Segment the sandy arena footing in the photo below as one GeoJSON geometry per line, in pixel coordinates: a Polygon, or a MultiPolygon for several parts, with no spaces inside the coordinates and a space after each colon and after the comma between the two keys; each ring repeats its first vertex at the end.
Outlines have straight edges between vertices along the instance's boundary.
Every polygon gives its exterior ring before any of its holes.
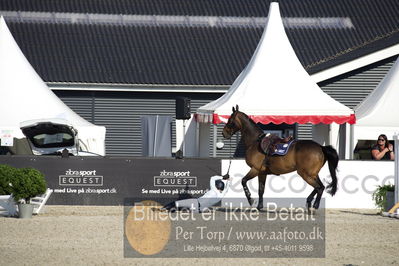
{"type": "Polygon", "coordinates": [[[318,258],[206,258],[124,258],[123,239],[123,207],[113,206],[46,206],[45,212],[30,219],[21,219],[0,217],[0,265],[130,265],[134,264],[145,265],[207,265],[211,264],[226,265],[241,265],[248,263],[256,265],[399,265],[398,253],[399,249],[399,219],[392,219],[379,215],[376,210],[362,209],[328,209],[326,216],[326,258],[318,258]]]}

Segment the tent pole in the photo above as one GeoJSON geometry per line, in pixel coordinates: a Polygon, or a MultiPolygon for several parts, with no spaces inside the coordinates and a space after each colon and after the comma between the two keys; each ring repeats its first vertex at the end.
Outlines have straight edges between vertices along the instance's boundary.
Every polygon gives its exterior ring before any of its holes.
{"type": "Polygon", "coordinates": [[[352,123],[350,126],[350,135],[349,152],[349,158],[353,160],[354,154],[353,156],[354,146],[354,126],[352,123]]]}
{"type": "Polygon", "coordinates": [[[212,124],[213,126],[213,156],[215,159],[216,155],[216,150],[217,134],[217,129],[216,124],[212,124]]]}
{"type": "Polygon", "coordinates": [[[183,123],[183,133],[182,146],[182,150],[184,158],[186,155],[185,146],[185,142],[186,126],[186,121],[184,118],[183,123]]]}
{"type": "Polygon", "coordinates": [[[394,141],[394,150],[396,154],[395,155],[395,167],[394,178],[395,176],[394,183],[395,188],[394,195],[395,193],[394,197],[395,203],[398,203],[399,201],[399,151],[399,134],[395,134],[393,137],[394,141]]]}
{"type": "Polygon", "coordinates": [[[197,157],[200,157],[200,138],[199,134],[200,134],[199,128],[200,126],[198,121],[197,120],[195,124],[196,126],[196,151],[197,157]]]}

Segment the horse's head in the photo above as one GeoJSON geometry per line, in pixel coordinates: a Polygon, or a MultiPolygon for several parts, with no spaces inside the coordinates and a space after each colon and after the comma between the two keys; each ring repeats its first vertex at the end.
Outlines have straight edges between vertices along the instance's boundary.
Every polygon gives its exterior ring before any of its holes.
{"type": "Polygon", "coordinates": [[[223,130],[222,134],[224,138],[229,139],[233,136],[236,132],[241,130],[241,123],[237,117],[238,113],[239,113],[238,106],[237,104],[235,109],[233,106],[232,111],[233,111],[227,123],[223,129],[223,130]]]}

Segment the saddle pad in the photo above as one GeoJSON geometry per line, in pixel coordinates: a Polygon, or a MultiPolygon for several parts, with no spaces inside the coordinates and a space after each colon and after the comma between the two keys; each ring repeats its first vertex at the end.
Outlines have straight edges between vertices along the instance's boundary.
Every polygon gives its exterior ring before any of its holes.
{"type": "Polygon", "coordinates": [[[292,140],[287,143],[280,143],[276,144],[276,148],[274,152],[273,151],[272,155],[277,155],[282,156],[286,155],[287,151],[288,153],[289,148],[291,145],[295,140],[292,140]]]}

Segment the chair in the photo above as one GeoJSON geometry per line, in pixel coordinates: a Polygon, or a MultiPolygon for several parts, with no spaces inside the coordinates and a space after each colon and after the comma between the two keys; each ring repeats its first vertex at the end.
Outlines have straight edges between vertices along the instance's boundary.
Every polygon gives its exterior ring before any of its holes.
{"type": "Polygon", "coordinates": [[[34,205],[33,215],[34,214],[39,214],[42,209],[46,203],[51,194],[52,194],[53,190],[49,188],[47,188],[46,192],[43,194],[30,199],[30,203],[34,205]]]}
{"type": "Polygon", "coordinates": [[[15,216],[17,213],[17,206],[12,195],[0,195],[0,215],[3,216],[15,216]]]}
{"type": "MultiPolygon", "coordinates": [[[[13,195],[0,195],[0,215],[5,216],[14,216],[18,213],[18,209],[17,205],[12,196],[13,195]]],[[[48,199],[54,190],[47,188],[46,192],[43,194],[30,199],[30,203],[34,205],[33,214],[39,214],[42,210],[48,199]]]]}

